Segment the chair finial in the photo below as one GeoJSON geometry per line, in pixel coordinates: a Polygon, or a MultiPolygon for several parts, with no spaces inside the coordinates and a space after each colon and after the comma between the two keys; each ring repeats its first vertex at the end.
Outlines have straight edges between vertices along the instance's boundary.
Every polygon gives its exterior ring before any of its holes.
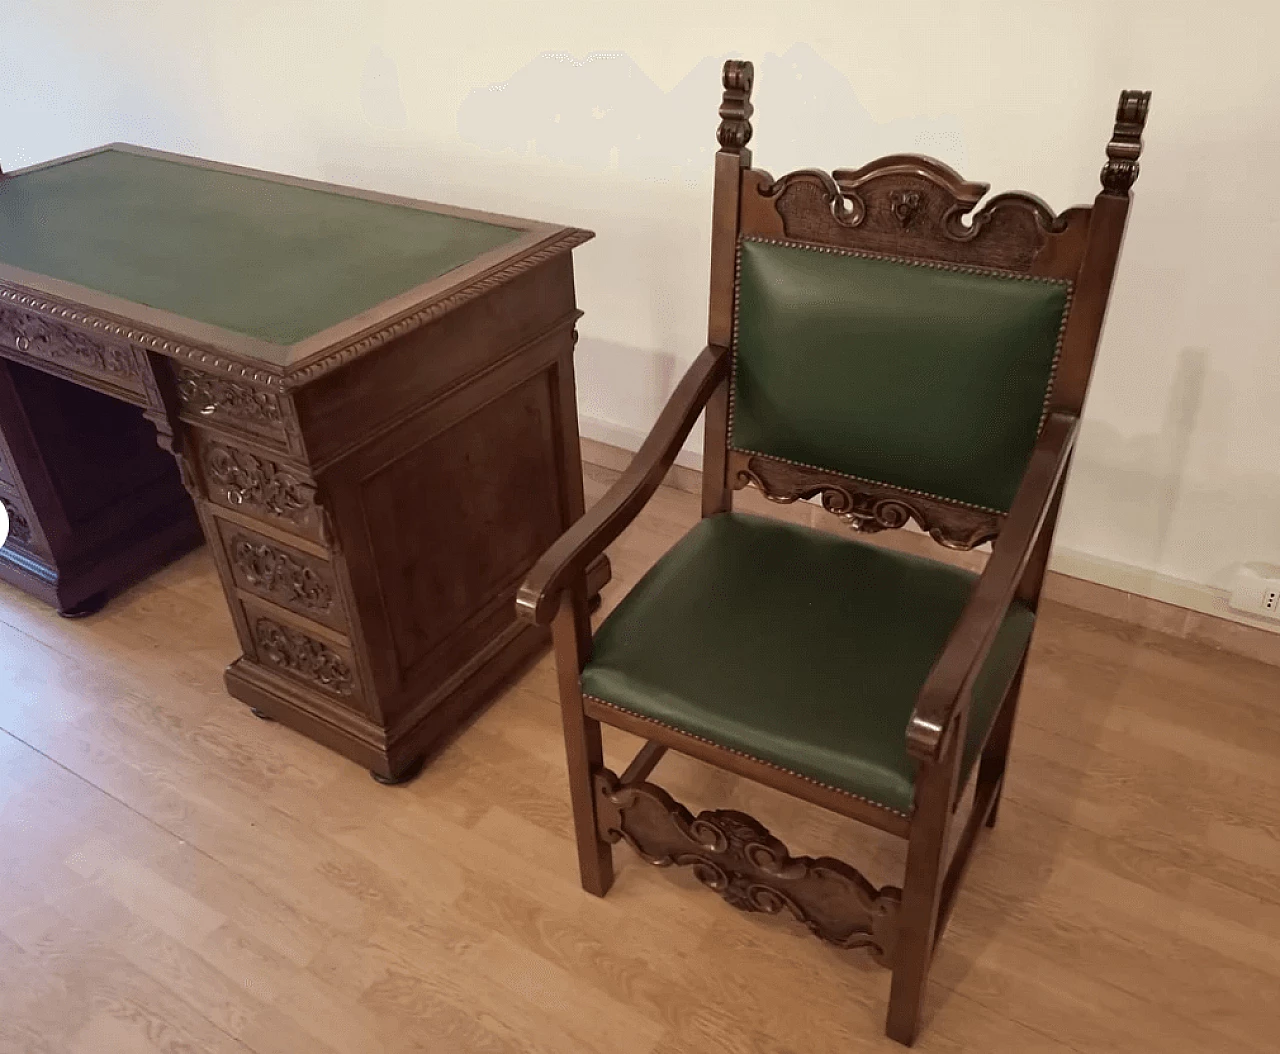
{"type": "Polygon", "coordinates": [[[1150,91],[1125,90],[1120,94],[1113,134],[1106,150],[1108,159],[1101,172],[1101,180],[1105,194],[1126,197],[1138,176],[1142,142],[1141,136],[1146,122],[1151,95],[1150,91]]]}
{"type": "Polygon", "coordinates": [[[716,137],[723,151],[740,154],[750,141],[753,131],[750,121],[754,109],[750,100],[754,77],[754,67],[750,61],[730,59],[724,63],[722,80],[724,89],[723,99],[719,111],[721,120],[716,137]]]}

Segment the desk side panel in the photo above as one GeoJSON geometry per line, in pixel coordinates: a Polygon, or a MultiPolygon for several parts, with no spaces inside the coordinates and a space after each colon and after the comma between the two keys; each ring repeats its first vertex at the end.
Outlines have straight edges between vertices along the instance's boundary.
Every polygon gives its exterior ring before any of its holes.
{"type": "MultiPolygon", "coordinates": [[[[421,363],[397,388],[418,391],[418,405],[316,475],[320,495],[330,513],[355,616],[352,623],[393,752],[421,751],[459,722],[538,647],[543,638],[515,624],[514,594],[528,569],[582,510],[581,467],[564,436],[577,434],[572,372],[574,307],[571,269],[566,258],[490,294],[469,313],[462,312],[388,349],[388,362],[421,363]],[[454,379],[465,361],[469,374],[454,379]]],[[[368,390],[357,376],[347,389],[353,399],[368,390]]]]}
{"type": "Polygon", "coordinates": [[[400,427],[423,407],[554,331],[570,332],[576,319],[571,256],[567,251],[511,278],[495,288],[337,370],[301,386],[292,393],[302,440],[312,467],[318,472],[386,431],[400,427]]]}

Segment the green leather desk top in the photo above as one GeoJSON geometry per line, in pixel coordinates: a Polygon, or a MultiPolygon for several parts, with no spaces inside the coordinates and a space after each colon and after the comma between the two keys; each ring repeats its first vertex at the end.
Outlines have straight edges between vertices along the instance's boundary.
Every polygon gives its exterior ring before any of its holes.
{"type": "Polygon", "coordinates": [[[0,178],[0,262],[279,345],[293,344],[520,238],[527,230],[460,216],[202,167],[190,162],[110,149],[0,178]]]}

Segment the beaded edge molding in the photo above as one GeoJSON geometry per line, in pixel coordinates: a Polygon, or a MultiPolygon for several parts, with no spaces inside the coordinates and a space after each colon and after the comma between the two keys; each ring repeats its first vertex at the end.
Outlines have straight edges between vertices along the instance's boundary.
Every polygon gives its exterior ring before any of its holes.
{"type": "Polygon", "coordinates": [[[121,322],[85,311],[76,304],[0,284],[0,299],[43,317],[55,319],[116,338],[147,349],[268,388],[286,391],[337,369],[352,360],[426,324],[516,278],[552,258],[569,251],[594,237],[591,232],[572,228],[529,253],[447,295],[351,341],[325,351],[294,370],[286,366],[281,374],[259,369],[211,349],[195,346],[139,328],[136,324],[121,322]]]}
{"type": "Polygon", "coordinates": [[[42,317],[67,322],[85,329],[105,334],[160,353],[190,361],[208,369],[216,370],[270,387],[280,387],[280,376],[223,357],[215,352],[199,348],[123,323],[89,313],[76,305],[0,284],[0,301],[8,302],[42,317]]]}
{"type": "Polygon", "coordinates": [[[306,381],[333,371],[349,361],[409,332],[506,283],[554,257],[570,251],[595,236],[591,232],[580,229],[570,229],[553,240],[512,262],[427,305],[348,344],[324,353],[321,357],[285,374],[283,387],[290,389],[306,381]]]}

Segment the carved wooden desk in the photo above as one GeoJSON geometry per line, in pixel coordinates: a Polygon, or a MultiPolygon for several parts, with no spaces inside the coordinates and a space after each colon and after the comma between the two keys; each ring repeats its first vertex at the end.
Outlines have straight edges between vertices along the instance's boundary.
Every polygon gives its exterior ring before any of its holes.
{"type": "Polygon", "coordinates": [[[514,593],[526,570],[583,509],[572,359],[576,318],[571,252],[590,232],[355,191],[124,146],[114,146],[0,176],[0,495],[15,525],[0,558],[0,576],[74,613],[198,543],[200,527],[214,554],[244,654],[226,672],[230,694],[392,779],[410,776],[429,749],[542,643],[514,620],[514,593]]]}

